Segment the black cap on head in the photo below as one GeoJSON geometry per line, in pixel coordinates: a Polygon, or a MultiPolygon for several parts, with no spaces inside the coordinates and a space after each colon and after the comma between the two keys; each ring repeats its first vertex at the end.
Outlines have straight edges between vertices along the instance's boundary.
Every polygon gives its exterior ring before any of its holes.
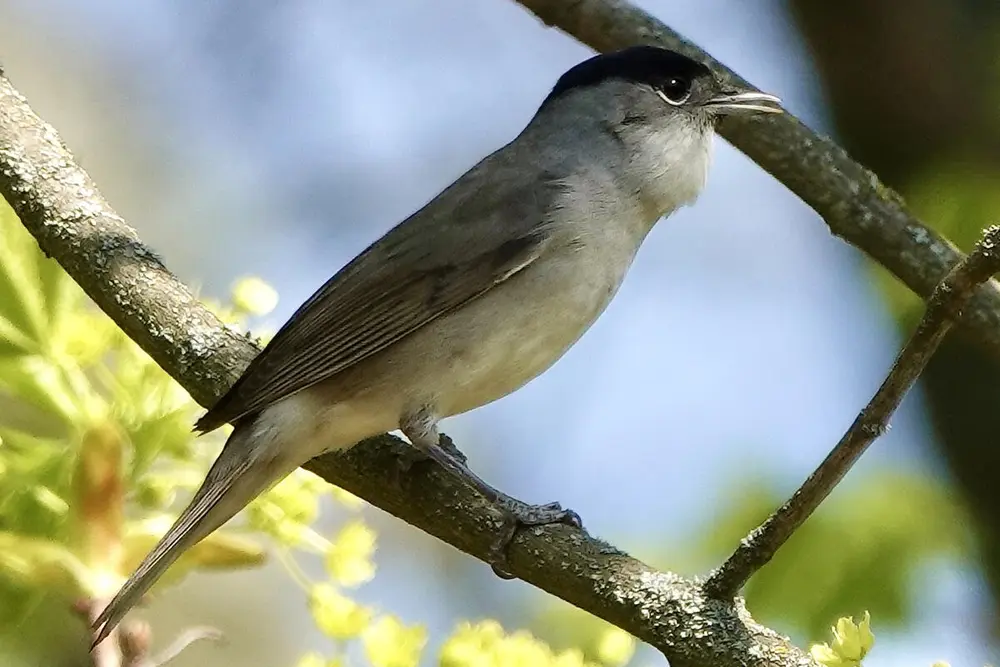
{"type": "Polygon", "coordinates": [[[674,82],[690,82],[701,77],[711,76],[711,72],[706,65],[676,52],[653,46],[637,46],[610,53],[597,55],[578,64],[562,75],[541,106],[571,90],[596,85],[609,79],[617,79],[646,84],[658,89],[669,86],[674,82]]]}

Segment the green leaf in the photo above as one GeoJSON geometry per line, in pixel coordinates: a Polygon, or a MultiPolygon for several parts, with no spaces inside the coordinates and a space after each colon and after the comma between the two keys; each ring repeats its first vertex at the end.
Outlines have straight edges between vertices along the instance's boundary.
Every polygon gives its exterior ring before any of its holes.
{"type": "Polygon", "coordinates": [[[43,258],[34,240],[21,225],[5,201],[0,200],[0,317],[27,339],[33,342],[38,350],[44,346],[48,318],[45,308],[45,296],[40,279],[39,261],[43,258]]]}
{"type": "Polygon", "coordinates": [[[195,436],[191,430],[193,409],[187,408],[153,415],[137,415],[133,413],[120,419],[133,445],[133,476],[139,478],[158,460],[162,461],[164,457],[180,461],[190,460],[192,456],[192,446],[195,436]]]}
{"type": "Polygon", "coordinates": [[[54,259],[44,257],[39,250],[36,254],[36,270],[42,297],[42,302],[48,329],[52,331],[60,331],[63,327],[66,316],[76,307],[83,302],[83,292],[54,259]]]}
{"type": "Polygon", "coordinates": [[[33,353],[38,350],[36,341],[34,341],[11,321],[0,311],[0,359],[15,357],[20,355],[33,353]]]}
{"type": "Polygon", "coordinates": [[[45,539],[35,538],[8,532],[0,532],[0,575],[20,587],[60,593],[72,599],[86,593],[90,574],[88,568],[70,551],[60,543],[45,539]]]}
{"type": "Polygon", "coordinates": [[[51,501],[47,493],[39,494],[38,487],[44,487],[58,498],[67,499],[71,497],[70,488],[75,458],[73,450],[68,451],[65,440],[51,440],[11,431],[0,431],[2,439],[2,460],[6,471],[0,478],[0,530],[23,533],[36,537],[57,538],[61,535],[66,524],[66,512],[57,509],[59,504],[51,501]]]}
{"type": "Polygon", "coordinates": [[[66,317],[73,307],[82,301],[82,292],[56,261],[44,256],[34,239],[23,227],[7,204],[0,198],[0,356],[39,353],[50,348],[50,344],[63,329],[66,317]]]}
{"type": "MultiPolygon", "coordinates": [[[[47,358],[34,355],[12,359],[0,360],[0,391],[29,403],[36,408],[45,411],[51,418],[60,420],[66,432],[72,431],[71,426],[78,421],[81,415],[76,397],[67,384],[65,374],[47,358]]],[[[0,415],[0,425],[7,423],[0,415]]]]}

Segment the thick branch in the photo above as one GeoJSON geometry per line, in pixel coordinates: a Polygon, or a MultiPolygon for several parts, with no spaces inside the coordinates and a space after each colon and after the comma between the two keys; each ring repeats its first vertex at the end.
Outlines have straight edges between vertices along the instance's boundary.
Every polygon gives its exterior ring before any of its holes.
{"type": "MultiPolygon", "coordinates": [[[[719,133],[781,182],[823,217],[832,233],[850,242],[889,270],[925,300],[962,256],[954,246],[912,215],[898,195],[880,183],[876,175],[853,160],[837,145],[809,129],[793,115],[787,114],[728,118],[719,133]]],[[[726,80],[749,86],[744,79],[652,16],[623,0],[516,0],[547,24],[557,27],[598,51],[610,51],[641,43],[661,45],[705,62],[726,80]]],[[[1000,287],[992,282],[980,287],[964,310],[959,330],[969,333],[991,353],[1000,359],[1000,287]]]]}
{"type": "MultiPolygon", "coordinates": [[[[713,599],[703,593],[700,583],[654,569],[584,532],[562,525],[521,532],[510,551],[510,570],[524,580],[631,633],[662,651],[673,666],[762,665],[808,665],[812,662],[784,638],[752,621],[739,601],[713,599]]],[[[354,449],[341,458],[326,456],[311,461],[306,468],[375,503],[382,509],[480,559],[486,560],[501,524],[495,508],[443,470],[429,465],[419,467],[405,494],[385,493],[392,488],[396,463],[407,445],[392,436],[383,436],[354,449]]]]}
{"type": "Polygon", "coordinates": [[[890,418],[922,372],[961,312],[975,288],[989,280],[1000,268],[1000,226],[989,227],[972,253],[957,265],[933,291],[925,313],[918,326],[896,358],[886,379],[831,452],[788,501],[743,540],[726,562],[711,575],[704,588],[711,596],[723,598],[735,596],[751,576],[772,559],[777,551],[819,506],[842,479],[871,443],[888,429],[890,418]]]}
{"type": "MultiPolygon", "coordinates": [[[[116,322],[201,404],[210,405],[238,375],[256,352],[252,344],[224,328],[161,263],[105,201],[85,172],[77,166],[53,129],[33,113],[22,96],[0,74],[0,191],[45,252],[56,259],[98,304],[116,322]]],[[[674,667],[722,667],[752,665],[783,667],[811,664],[809,658],[784,638],[752,621],[739,601],[708,599],[696,582],[657,571],[578,530],[557,526],[522,532],[510,547],[510,567],[515,575],[626,630],[662,651],[674,667]]],[[[387,434],[361,444],[345,456],[324,456],[309,463],[307,467],[332,483],[350,491],[390,513],[480,559],[486,560],[500,522],[493,507],[442,471],[425,465],[426,474],[415,470],[407,491],[400,493],[392,483],[397,453],[405,444],[387,434]]]]}

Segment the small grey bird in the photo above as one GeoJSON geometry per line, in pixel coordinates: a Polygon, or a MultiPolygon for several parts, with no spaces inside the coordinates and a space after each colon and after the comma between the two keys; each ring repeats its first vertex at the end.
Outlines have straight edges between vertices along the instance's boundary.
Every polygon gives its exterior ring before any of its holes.
{"type": "Polygon", "coordinates": [[[588,59],[564,73],[519,137],[479,162],[444,191],[352,260],[301,306],[233,386],[195,425],[203,433],[231,422],[235,429],[191,502],[94,623],[98,644],[177,558],[301,464],[322,453],[346,450],[365,438],[400,428],[417,450],[465,480],[500,508],[509,521],[495,547],[495,564],[500,572],[506,547],[518,526],[564,521],[579,525],[578,516],[556,504],[531,506],[504,495],[469,471],[461,454],[443,445],[436,426],[441,419],[477,408],[510,394],[553,365],[595,321],[616,293],[642,241],[659,219],[694,201],[705,185],[716,118],[732,112],[780,112],[777,97],[754,91],[728,89],[701,63],[667,50],[644,45],[588,59]]]}

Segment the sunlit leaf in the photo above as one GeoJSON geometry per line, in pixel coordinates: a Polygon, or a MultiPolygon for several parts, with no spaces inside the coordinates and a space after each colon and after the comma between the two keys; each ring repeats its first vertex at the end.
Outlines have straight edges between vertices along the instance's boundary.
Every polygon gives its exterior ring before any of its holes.
{"type": "Polygon", "coordinates": [[[68,549],[60,543],[49,540],[30,537],[10,532],[0,532],[0,575],[18,586],[60,593],[70,598],[83,594],[87,589],[90,573],[84,564],[68,549]]]}
{"type": "Polygon", "coordinates": [[[12,359],[0,359],[0,391],[16,396],[62,422],[66,433],[71,431],[71,425],[79,419],[81,414],[77,401],[59,368],[46,358],[32,355],[19,357],[12,359]]]}
{"type": "Polygon", "coordinates": [[[39,280],[38,262],[41,255],[34,240],[18,222],[6,202],[0,199],[0,317],[19,331],[24,338],[31,341],[37,350],[44,347],[47,319],[44,303],[45,295],[39,280]]]}

